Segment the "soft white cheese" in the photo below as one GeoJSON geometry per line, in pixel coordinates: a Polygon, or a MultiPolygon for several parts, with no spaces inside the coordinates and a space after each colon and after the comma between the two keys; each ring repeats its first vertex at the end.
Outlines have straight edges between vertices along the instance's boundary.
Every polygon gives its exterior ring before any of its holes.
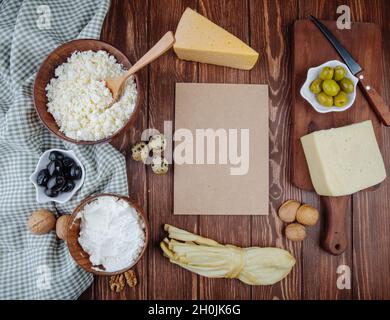
{"type": "Polygon", "coordinates": [[[126,268],[133,264],[139,256],[145,244],[145,227],[142,220],[136,210],[125,201],[111,196],[103,196],[85,206],[79,213],[77,218],[81,218],[80,233],[78,240],[83,249],[90,255],[89,259],[95,268],[101,265],[104,267],[104,271],[113,272],[126,268]]]}
{"type": "Polygon", "coordinates": [[[48,102],[48,110],[53,116],[62,132],[67,136],[75,140],[95,141],[100,140],[112,135],[124,125],[133,112],[137,97],[137,90],[134,78],[130,77],[126,84],[123,95],[120,100],[107,109],[112,100],[112,94],[105,84],[104,79],[119,76],[125,72],[122,65],[118,63],[114,57],[105,51],[84,51],[75,52],[68,58],[67,62],[57,67],[55,71],[55,76],[46,87],[48,102]]]}
{"type": "Polygon", "coordinates": [[[386,172],[383,160],[376,139],[373,127],[371,121],[366,121],[359,123],[334,129],[317,131],[302,137],[301,140],[308,165],[311,178],[314,188],[319,195],[328,196],[339,196],[348,195],[375,185],[383,181],[386,177],[386,172]]]}

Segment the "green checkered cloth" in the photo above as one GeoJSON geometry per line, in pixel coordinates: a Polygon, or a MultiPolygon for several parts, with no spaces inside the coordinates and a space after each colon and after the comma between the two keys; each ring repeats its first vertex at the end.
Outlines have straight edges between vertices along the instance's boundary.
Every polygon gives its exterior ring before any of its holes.
{"type": "Polygon", "coordinates": [[[54,230],[46,235],[37,236],[30,233],[26,225],[29,215],[39,208],[46,208],[58,214],[70,213],[81,200],[91,194],[103,192],[128,193],[125,163],[124,157],[109,144],[94,146],[79,146],[61,141],[45,129],[38,119],[33,105],[32,92],[34,78],[40,64],[51,51],[63,43],[76,38],[98,38],[104,18],[109,7],[109,0],[53,0],[49,1],[31,0],[0,0],[0,299],[76,299],[91,284],[93,277],[79,268],[71,258],[65,242],[57,239],[54,230]],[[70,201],[64,204],[37,204],[35,190],[29,179],[42,152],[52,148],[72,149],[85,166],[86,178],[83,186],[70,201]]]}

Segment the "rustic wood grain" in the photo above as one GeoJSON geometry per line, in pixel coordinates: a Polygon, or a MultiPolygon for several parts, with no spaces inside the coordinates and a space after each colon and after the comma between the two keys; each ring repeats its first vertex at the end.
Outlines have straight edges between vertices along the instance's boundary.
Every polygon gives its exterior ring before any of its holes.
{"type": "MultiPolygon", "coordinates": [[[[352,232],[353,245],[352,243],[353,257],[350,257],[348,252],[338,261],[331,257],[322,257],[323,265],[329,270],[336,270],[339,265],[344,264],[348,265],[351,269],[353,277],[352,290],[337,290],[336,283],[337,275],[335,271],[331,275],[332,279],[326,279],[326,282],[322,283],[321,288],[327,288],[314,297],[327,298],[350,298],[363,297],[358,292],[366,293],[372,290],[378,292],[369,285],[375,282],[387,288],[387,295],[389,297],[389,280],[385,273],[379,272],[373,273],[371,269],[378,270],[378,264],[387,271],[389,264],[384,261],[389,261],[388,255],[384,255],[384,260],[374,264],[366,261],[372,261],[370,255],[378,257],[374,250],[364,253],[363,254],[361,249],[355,249],[360,243],[370,247],[372,242],[371,239],[367,239],[367,232],[358,231],[361,227],[368,228],[367,219],[369,213],[364,209],[368,206],[375,207],[381,204],[388,207],[388,203],[385,199],[389,196],[382,193],[387,191],[388,180],[382,184],[380,189],[367,195],[370,199],[369,201],[364,192],[356,194],[352,198],[352,205],[353,212],[350,223],[352,232]],[[356,279],[357,275],[362,278],[357,281],[356,279]],[[361,259],[356,259],[357,255],[361,259]],[[381,202],[379,196],[383,199],[381,202]],[[358,289],[362,286],[361,290],[358,289]]],[[[303,18],[309,14],[313,14],[322,19],[337,19],[336,9],[338,5],[345,4],[351,8],[352,18],[353,22],[372,22],[381,23],[381,14],[385,12],[389,4],[384,1],[336,1],[332,2],[326,1],[301,1],[300,6],[301,8],[300,17],[303,18]]],[[[388,219],[386,216],[386,210],[375,210],[382,219],[385,219],[384,225],[388,225],[388,219]]],[[[381,229],[379,226],[369,228],[374,234],[381,229]]],[[[359,91],[359,98],[362,103],[366,103],[359,91]]],[[[381,241],[386,236],[386,233],[380,232],[381,241]]],[[[388,144],[383,145],[382,151],[388,149],[388,144]]],[[[385,161],[389,158],[384,153],[385,161]]],[[[360,56],[359,59],[364,59],[366,56],[360,56]]],[[[308,256],[304,251],[304,259],[308,256]]],[[[310,257],[306,262],[311,263],[310,257]]],[[[380,63],[373,66],[380,67],[380,63]]],[[[360,61],[363,65],[366,61],[360,61]]],[[[313,281],[318,281],[318,279],[313,279],[313,281]]],[[[384,293],[382,297],[386,296],[384,293]]]]}
{"type": "MultiPolygon", "coordinates": [[[[353,237],[354,241],[353,252],[353,299],[390,299],[390,256],[390,252],[389,248],[386,244],[390,243],[390,217],[389,213],[390,205],[390,180],[386,179],[379,189],[374,192],[369,192],[359,193],[353,197],[353,237]]],[[[381,32],[386,35],[389,31],[389,23],[390,5],[389,1],[382,2],[365,0],[357,2],[356,5],[351,5],[351,11],[354,18],[359,21],[375,22],[381,24],[385,23],[385,29],[381,32]]],[[[382,125],[382,135],[384,138],[381,150],[384,157],[386,167],[389,168],[390,162],[389,152],[390,150],[389,129],[382,125]]],[[[385,71],[384,78],[390,79],[388,75],[389,68],[384,68],[380,58],[377,62],[377,67],[385,71]]],[[[384,88],[387,88],[386,92],[389,93],[389,86],[383,87],[383,79],[375,79],[382,83],[377,89],[381,94],[385,92],[384,88]]],[[[389,39],[387,36],[387,41],[382,42],[386,47],[387,59],[389,54],[389,39]]],[[[386,103],[389,105],[390,101],[388,94],[386,103]]],[[[373,78],[380,73],[374,73],[373,78]]]]}
{"type": "MultiPolygon", "coordinates": [[[[385,71],[385,74],[382,80],[383,84],[382,88],[386,88],[382,91],[382,95],[387,103],[390,104],[390,79],[388,72],[390,69],[390,19],[389,15],[390,9],[390,2],[388,1],[379,15],[382,27],[382,38],[383,48],[382,52],[383,62],[383,67],[385,71]]],[[[387,167],[389,166],[390,152],[390,131],[383,128],[383,155],[385,159],[385,163],[387,167]]],[[[389,279],[380,286],[382,293],[382,297],[385,299],[390,299],[389,279]]],[[[375,292],[375,285],[371,285],[370,289],[360,292],[356,289],[355,298],[364,298],[374,294],[368,294],[365,292],[375,292]]],[[[386,188],[380,196],[383,196],[387,201],[384,206],[385,213],[389,211],[388,199],[390,199],[389,192],[389,185],[386,183],[386,188]]],[[[390,260],[389,254],[387,251],[381,258],[382,262],[377,264],[389,268],[390,264],[386,264],[385,262],[390,260]]],[[[384,218],[385,218],[384,224],[390,225],[388,213],[384,218]]],[[[363,282],[362,278],[358,276],[355,282],[363,282]]],[[[387,239],[382,239],[382,241],[390,242],[387,236],[387,239]]],[[[390,274],[388,269],[383,273],[386,274],[390,274]]],[[[386,235],[390,235],[387,229],[386,235]]],[[[369,281],[368,277],[365,281],[369,281]]]]}
{"type": "MultiPolygon", "coordinates": [[[[302,192],[302,201],[310,204],[319,209],[321,214],[320,223],[308,230],[311,241],[305,241],[303,245],[302,258],[302,280],[303,290],[302,299],[351,299],[351,290],[341,290],[337,289],[337,281],[339,274],[337,274],[337,268],[341,265],[346,265],[353,270],[352,261],[352,249],[353,245],[351,231],[348,234],[348,241],[352,244],[341,256],[333,256],[323,250],[320,246],[320,237],[325,229],[325,221],[324,217],[325,207],[321,202],[319,197],[313,192],[302,192]]],[[[305,19],[311,14],[320,19],[337,20],[337,15],[336,10],[339,5],[344,4],[339,1],[330,2],[322,1],[315,1],[299,0],[299,19],[305,19]]],[[[352,231],[351,225],[352,221],[352,208],[350,202],[348,205],[349,210],[347,213],[347,224],[352,231]]]]}
{"type": "MultiPolygon", "coordinates": [[[[388,212],[390,195],[389,182],[385,182],[379,190],[355,196],[349,205],[353,211],[353,219],[348,220],[354,247],[339,257],[333,257],[319,248],[319,237],[323,222],[309,229],[307,239],[302,244],[292,244],[283,237],[283,225],[276,217],[276,210],[284,200],[295,198],[319,208],[323,212],[319,197],[311,192],[302,192],[290,184],[291,160],[289,142],[289,130],[291,103],[291,30],[294,20],[312,14],[322,19],[333,20],[337,18],[336,7],[341,4],[350,4],[353,20],[363,22],[374,22],[381,25],[383,37],[383,70],[390,70],[390,1],[384,0],[231,0],[227,1],[177,0],[113,0],[102,33],[102,39],[121,49],[133,63],[167,30],[175,28],[181,14],[186,6],[196,9],[251,44],[260,54],[259,62],[250,73],[180,61],[171,52],[139,75],[147,93],[136,127],[114,141],[114,145],[126,155],[130,196],[138,201],[148,212],[152,230],[150,247],[148,253],[137,266],[140,284],[134,289],[127,288],[122,294],[113,294],[108,287],[108,278],[98,277],[93,287],[83,294],[82,299],[213,299],[231,298],[274,299],[328,299],[375,298],[390,299],[389,267],[390,219],[388,212]],[[174,120],[174,82],[199,82],[268,83],[270,88],[270,215],[266,217],[190,217],[172,216],[172,169],[168,176],[158,177],[130,159],[129,146],[138,140],[143,129],[149,126],[162,130],[163,120],[174,120]],[[224,241],[242,245],[274,245],[290,249],[297,259],[297,265],[287,279],[273,286],[248,288],[237,281],[204,279],[170,264],[159,252],[158,243],[164,235],[162,224],[166,222],[224,241]],[[349,265],[353,275],[352,290],[338,290],[336,286],[338,265],[349,265]]],[[[390,132],[383,128],[383,155],[388,168],[390,164],[390,132]]],[[[390,100],[390,76],[385,76],[380,87],[388,104],[390,100]]]]}
{"type": "Polygon", "coordinates": [[[252,287],[252,299],[301,299],[301,244],[288,241],[283,235],[285,226],[277,216],[277,210],[282,203],[289,199],[300,199],[301,192],[290,183],[291,163],[289,144],[290,133],[288,123],[290,123],[291,97],[291,74],[290,70],[291,58],[291,27],[298,14],[298,1],[274,0],[263,1],[251,0],[249,4],[250,14],[250,40],[253,47],[260,52],[259,62],[250,73],[250,82],[269,84],[269,120],[270,166],[269,217],[252,217],[252,245],[259,246],[275,246],[288,249],[295,257],[297,261],[296,266],[285,280],[273,286],[259,287],[252,287]]]}
{"type": "MultiPolygon", "coordinates": [[[[148,286],[148,297],[152,299],[197,299],[198,289],[197,277],[179,267],[172,265],[167,259],[162,256],[159,243],[166,235],[162,228],[164,223],[168,223],[190,231],[197,231],[198,218],[194,216],[173,216],[173,166],[170,166],[168,174],[163,176],[154,175],[148,167],[148,179],[149,183],[148,196],[148,207],[150,220],[153,227],[151,234],[151,245],[149,251],[148,286]]],[[[163,132],[164,128],[164,121],[174,121],[175,82],[196,82],[196,64],[178,60],[172,50],[150,65],[149,126],[163,132]]],[[[156,43],[167,30],[175,31],[178,22],[187,5],[196,9],[196,1],[164,0],[154,0],[150,2],[151,6],[149,21],[150,25],[149,47],[156,43]]]]}

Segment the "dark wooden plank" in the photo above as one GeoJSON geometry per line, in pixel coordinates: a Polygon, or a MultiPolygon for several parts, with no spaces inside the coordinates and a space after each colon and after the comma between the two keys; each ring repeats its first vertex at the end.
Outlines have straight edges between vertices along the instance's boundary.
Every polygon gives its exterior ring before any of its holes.
{"type": "Polygon", "coordinates": [[[250,0],[250,25],[251,45],[260,52],[259,62],[251,72],[250,79],[251,83],[268,83],[269,91],[270,161],[270,191],[269,196],[270,202],[269,217],[252,217],[252,245],[259,246],[277,246],[288,250],[295,256],[297,263],[293,270],[287,278],[274,286],[252,287],[252,299],[299,299],[301,295],[301,244],[288,241],[284,236],[284,225],[277,215],[277,210],[282,203],[289,199],[299,199],[302,192],[290,184],[290,171],[289,128],[291,104],[291,78],[290,67],[291,45],[291,31],[292,25],[298,14],[298,4],[296,0],[270,0],[264,1],[250,0]]]}
{"type": "MultiPolygon", "coordinates": [[[[354,298],[365,299],[373,298],[390,300],[390,278],[385,276],[390,273],[390,264],[387,262],[390,261],[390,251],[386,243],[390,243],[389,216],[390,183],[387,178],[387,183],[384,185],[374,201],[380,199],[381,203],[376,207],[369,207],[367,211],[367,215],[375,214],[379,208],[381,213],[377,217],[375,225],[370,223],[370,232],[369,237],[374,240],[375,245],[368,250],[372,250],[369,255],[368,260],[372,261],[370,270],[366,272],[364,277],[357,273],[356,281],[369,284],[368,288],[361,286],[355,286],[354,298]],[[376,230],[380,231],[380,237],[376,238],[376,230]],[[379,244],[381,250],[375,251],[379,244]],[[371,281],[373,273],[375,275],[371,281]]],[[[385,75],[383,80],[382,95],[389,106],[390,104],[390,78],[389,74],[390,66],[390,1],[383,0],[375,19],[379,18],[382,29],[383,47],[383,70],[385,70],[385,75]]],[[[384,143],[382,153],[385,159],[386,168],[390,168],[390,130],[383,127],[383,139],[384,143]]],[[[368,239],[362,239],[361,243],[364,244],[368,239]]],[[[357,265],[363,261],[356,260],[357,265]]],[[[355,246],[357,252],[358,245],[355,246]]],[[[354,269],[359,270],[358,266],[354,269]]]]}
{"type": "MultiPolygon", "coordinates": [[[[388,213],[390,207],[389,203],[390,195],[390,182],[388,178],[375,192],[365,192],[357,194],[353,198],[353,237],[354,241],[353,262],[353,299],[390,299],[390,279],[388,275],[390,274],[390,250],[386,244],[390,243],[390,217],[388,213]]],[[[385,34],[389,32],[390,7],[388,1],[367,1],[354,1],[351,5],[351,12],[354,20],[359,21],[375,22],[380,24],[382,28],[382,33],[385,34]]],[[[389,68],[384,68],[382,62],[379,58],[374,65],[369,68],[373,69],[371,81],[375,81],[380,83],[378,91],[383,94],[386,87],[389,94],[388,86],[383,86],[383,81],[380,70],[384,70],[387,81],[389,80],[388,73],[389,68]]],[[[386,167],[389,168],[390,160],[389,149],[390,151],[389,128],[382,127],[382,134],[384,137],[381,150],[385,160],[386,167]]],[[[386,47],[387,56],[389,53],[389,37],[386,42],[382,42],[386,47]]],[[[363,68],[367,67],[367,61],[361,61],[363,68]]],[[[386,102],[390,105],[390,100],[388,94],[386,102]]]]}
{"type": "MultiPolygon", "coordinates": [[[[198,219],[196,216],[173,216],[173,167],[170,166],[168,174],[164,176],[157,176],[148,169],[149,189],[149,212],[152,231],[149,252],[148,287],[148,298],[153,299],[194,299],[198,298],[197,276],[177,266],[172,265],[168,260],[162,256],[159,243],[166,235],[162,228],[163,224],[168,223],[190,231],[196,231],[198,219]]],[[[174,121],[175,82],[196,82],[196,64],[178,60],[172,50],[150,65],[149,118],[149,128],[154,128],[163,132],[164,126],[164,121],[174,121]]],[[[169,30],[175,31],[179,19],[187,6],[196,8],[196,1],[164,0],[152,0],[149,14],[149,27],[151,31],[149,37],[149,47],[155,43],[169,30]]]]}
{"type": "MultiPolygon", "coordinates": [[[[290,0],[206,1],[154,0],[149,2],[144,0],[123,1],[113,0],[102,33],[102,38],[125,52],[133,63],[139,57],[170,28],[174,30],[184,8],[190,5],[251,44],[261,53],[260,61],[251,73],[203,65],[199,66],[199,82],[268,83],[270,87],[270,217],[190,217],[172,216],[172,170],[166,177],[157,177],[129,159],[129,146],[138,140],[143,129],[148,126],[162,129],[163,121],[174,119],[174,82],[196,82],[198,78],[198,68],[196,63],[178,61],[172,52],[151,66],[149,78],[147,70],[141,72],[142,81],[149,93],[144,102],[143,110],[134,129],[115,141],[113,145],[126,154],[130,195],[148,210],[152,231],[152,238],[148,254],[137,267],[140,284],[136,289],[128,289],[121,295],[112,294],[108,287],[108,278],[97,278],[94,285],[82,295],[81,299],[159,299],[235,298],[272,299],[307,299],[390,298],[389,265],[389,216],[385,214],[389,207],[390,189],[387,182],[377,191],[354,198],[352,204],[354,211],[353,229],[354,263],[351,256],[332,257],[319,248],[320,225],[308,229],[308,236],[303,244],[292,244],[283,237],[283,224],[276,218],[276,210],[285,199],[296,198],[322,209],[317,196],[313,193],[300,191],[290,185],[291,160],[288,150],[288,126],[289,122],[291,74],[289,70],[290,56],[290,28],[299,7],[299,17],[304,18],[310,13],[324,19],[337,19],[336,5],[349,4],[352,11],[353,21],[379,22],[383,29],[383,65],[387,71],[390,67],[390,2],[383,0],[348,1],[344,0],[330,1],[290,0]],[[243,245],[274,245],[290,249],[298,260],[298,264],[287,279],[274,286],[249,288],[233,280],[210,280],[198,277],[171,264],[161,256],[157,245],[164,235],[161,226],[167,222],[212,237],[220,241],[243,245]],[[336,270],[341,263],[351,266],[353,277],[353,290],[336,290],[337,275],[336,270]]],[[[383,129],[384,146],[382,150],[386,165],[390,164],[390,139],[388,130],[383,129]]],[[[390,77],[385,76],[383,80],[383,93],[388,103],[390,98],[390,77]]]]}
{"type": "MultiPolygon", "coordinates": [[[[349,247],[345,253],[340,256],[333,256],[321,249],[320,244],[320,240],[321,232],[324,232],[324,214],[325,208],[321,203],[319,197],[313,192],[302,192],[302,201],[310,204],[319,209],[321,213],[320,223],[313,227],[308,228],[310,241],[305,241],[302,253],[303,258],[302,269],[302,298],[307,299],[349,299],[351,296],[351,290],[338,290],[336,285],[338,276],[337,269],[340,265],[348,265],[352,270],[352,237],[350,233],[348,235],[349,243],[349,247]]],[[[300,0],[299,5],[299,18],[303,19],[312,14],[321,19],[334,20],[337,18],[336,9],[338,5],[343,3],[322,1],[310,1],[300,0]]],[[[351,226],[351,220],[352,212],[350,206],[347,215],[347,225],[351,226]]]]}
{"type": "MultiPolygon", "coordinates": [[[[351,261],[346,261],[351,268],[353,280],[352,287],[353,292],[348,292],[347,296],[357,299],[367,299],[374,298],[381,299],[388,298],[390,294],[389,286],[390,284],[388,276],[389,270],[389,251],[382,245],[389,242],[389,218],[388,214],[389,184],[388,180],[381,184],[380,189],[373,192],[363,192],[353,196],[352,204],[353,210],[352,224],[353,226],[353,256],[351,261]]],[[[337,19],[336,9],[338,5],[345,4],[350,6],[352,15],[353,22],[368,22],[383,23],[389,19],[388,11],[388,2],[384,1],[339,1],[331,3],[324,1],[316,1],[317,9],[315,13],[320,17],[330,19],[337,19]]],[[[382,151],[387,167],[389,163],[389,139],[385,139],[388,134],[388,129],[382,128],[382,133],[384,136],[382,147],[382,151]]],[[[306,15],[309,7],[313,5],[311,1],[306,1],[304,5],[306,15]]],[[[333,292],[338,293],[335,297],[339,297],[340,290],[333,289],[333,292]]],[[[335,280],[327,279],[327,283],[334,283],[335,280]]],[[[327,299],[333,296],[325,295],[327,299]]],[[[346,295],[345,289],[342,295],[346,295]]],[[[379,64],[375,67],[381,67],[379,64]]]]}
{"type": "MultiPolygon", "coordinates": [[[[114,45],[119,49],[129,58],[130,62],[135,63],[148,49],[148,28],[147,30],[148,1],[124,1],[116,0],[111,3],[110,10],[105,20],[101,35],[101,39],[114,45]]],[[[145,167],[136,162],[131,159],[131,147],[134,143],[139,141],[142,130],[147,126],[148,81],[148,73],[146,68],[138,73],[144,93],[143,102],[140,113],[134,127],[113,141],[112,144],[125,155],[127,168],[129,192],[130,197],[136,201],[147,212],[147,184],[145,167]]],[[[134,288],[125,287],[127,288],[119,294],[114,293],[108,288],[109,277],[97,277],[94,283],[94,291],[95,299],[147,299],[147,274],[148,256],[146,253],[141,261],[137,264],[135,271],[137,275],[139,284],[134,288]]]]}
{"type": "MultiPolygon", "coordinates": [[[[218,0],[199,0],[198,12],[225,29],[237,36],[245,42],[249,43],[248,14],[248,1],[218,0]]],[[[223,243],[229,243],[241,246],[249,246],[251,243],[251,218],[248,216],[199,216],[199,233],[204,236],[209,237],[223,243]]],[[[200,299],[250,299],[251,295],[250,287],[236,280],[216,279],[209,279],[202,277],[200,279],[200,299]]],[[[249,83],[249,72],[216,66],[203,64],[199,64],[199,72],[198,76],[199,82],[206,83],[249,83]]]]}
{"type": "MultiPolygon", "coordinates": [[[[382,40],[383,48],[382,52],[383,56],[383,66],[384,70],[390,70],[390,1],[383,0],[381,6],[382,10],[381,11],[381,15],[380,24],[382,28],[382,40]]],[[[390,77],[386,72],[383,80],[384,84],[383,88],[385,88],[382,93],[384,98],[388,103],[390,100],[390,77]]],[[[390,140],[385,138],[389,137],[388,136],[388,132],[386,129],[384,139],[386,141],[390,140]]]]}
{"type": "MultiPolygon", "coordinates": [[[[321,284],[321,289],[306,291],[306,298],[367,298],[376,294],[377,297],[384,297],[389,288],[388,271],[389,252],[384,249],[379,254],[376,248],[379,243],[388,242],[387,233],[384,226],[388,226],[388,219],[385,214],[388,196],[388,182],[384,182],[379,190],[371,193],[363,192],[353,196],[352,204],[353,210],[353,216],[350,223],[353,228],[353,257],[341,257],[342,261],[337,261],[332,257],[323,257],[320,261],[321,268],[327,275],[326,282],[321,284]],[[345,263],[351,268],[353,279],[353,293],[349,290],[337,290],[336,285],[337,276],[336,272],[337,266],[345,263]],[[370,214],[370,224],[367,223],[370,214]],[[385,270],[379,273],[375,270],[385,270]]],[[[323,19],[337,19],[336,9],[338,5],[345,4],[350,6],[353,22],[380,22],[380,15],[383,11],[384,1],[336,1],[332,2],[324,1],[300,1],[301,17],[305,17],[309,14],[313,14],[323,19]]],[[[313,262],[313,257],[304,249],[304,274],[308,270],[318,270],[318,261],[313,262]]],[[[309,277],[312,279],[305,280],[304,284],[318,283],[318,277],[309,277]]],[[[388,143],[386,143],[381,150],[388,150],[388,143]]],[[[371,70],[372,74],[377,74],[377,72],[371,70]]],[[[360,95],[357,99],[365,99],[360,95]]],[[[387,163],[388,156],[384,154],[387,163]]]]}
{"type": "MultiPolygon", "coordinates": [[[[355,122],[371,119],[379,137],[380,125],[378,119],[360,92],[358,92],[354,107],[345,112],[334,114],[319,114],[309,107],[299,95],[300,87],[305,78],[306,68],[318,65],[328,60],[337,59],[338,55],[334,49],[310,21],[302,20],[295,25],[295,53],[293,78],[295,98],[293,97],[294,108],[293,119],[292,147],[293,163],[294,182],[306,189],[311,189],[311,183],[299,138],[310,131],[314,126],[316,130],[334,127],[338,127],[355,122]],[[322,48],[316,52],[317,47],[322,48]]],[[[375,63],[380,57],[376,48],[380,48],[380,32],[376,25],[370,24],[354,23],[352,31],[337,30],[334,22],[326,22],[327,26],[332,30],[357,59],[371,67],[366,70],[367,77],[382,73],[375,63]],[[358,42],[353,40],[360,38],[358,42]]],[[[333,257],[324,257],[325,265],[333,276],[337,278],[337,268],[342,262],[333,257]]],[[[348,220],[347,237],[349,244],[343,258],[351,266],[352,239],[350,220],[348,220]]],[[[320,290],[320,295],[329,292],[331,299],[333,293],[339,295],[344,291],[337,290],[335,279],[327,279],[329,291],[320,290]]],[[[313,260],[309,259],[310,255],[304,252],[308,266],[315,267],[313,260]]],[[[339,215],[346,214],[351,220],[351,210],[349,205],[347,212],[340,212],[339,215]]],[[[341,204],[343,198],[336,198],[332,200],[341,204]]],[[[321,211],[325,217],[327,213],[325,208],[321,211]]],[[[313,246],[309,251],[316,250],[313,246]]],[[[373,87],[378,87],[376,82],[373,87]]],[[[320,222],[326,222],[326,218],[320,222]]]]}

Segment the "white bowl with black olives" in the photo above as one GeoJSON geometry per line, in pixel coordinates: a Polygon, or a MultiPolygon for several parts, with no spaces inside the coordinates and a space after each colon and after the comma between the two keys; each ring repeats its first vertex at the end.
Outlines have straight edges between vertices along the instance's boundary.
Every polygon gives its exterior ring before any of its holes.
{"type": "Polygon", "coordinates": [[[85,168],[72,150],[51,149],[46,151],[41,155],[34,173],[30,176],[30,180],[36,188],[36,198],[38,203],[44,203],[53,201],[59,203],[64,203],[71,199],[74,194],[80,189],[84,182],[85,178],[85,168]]]}

